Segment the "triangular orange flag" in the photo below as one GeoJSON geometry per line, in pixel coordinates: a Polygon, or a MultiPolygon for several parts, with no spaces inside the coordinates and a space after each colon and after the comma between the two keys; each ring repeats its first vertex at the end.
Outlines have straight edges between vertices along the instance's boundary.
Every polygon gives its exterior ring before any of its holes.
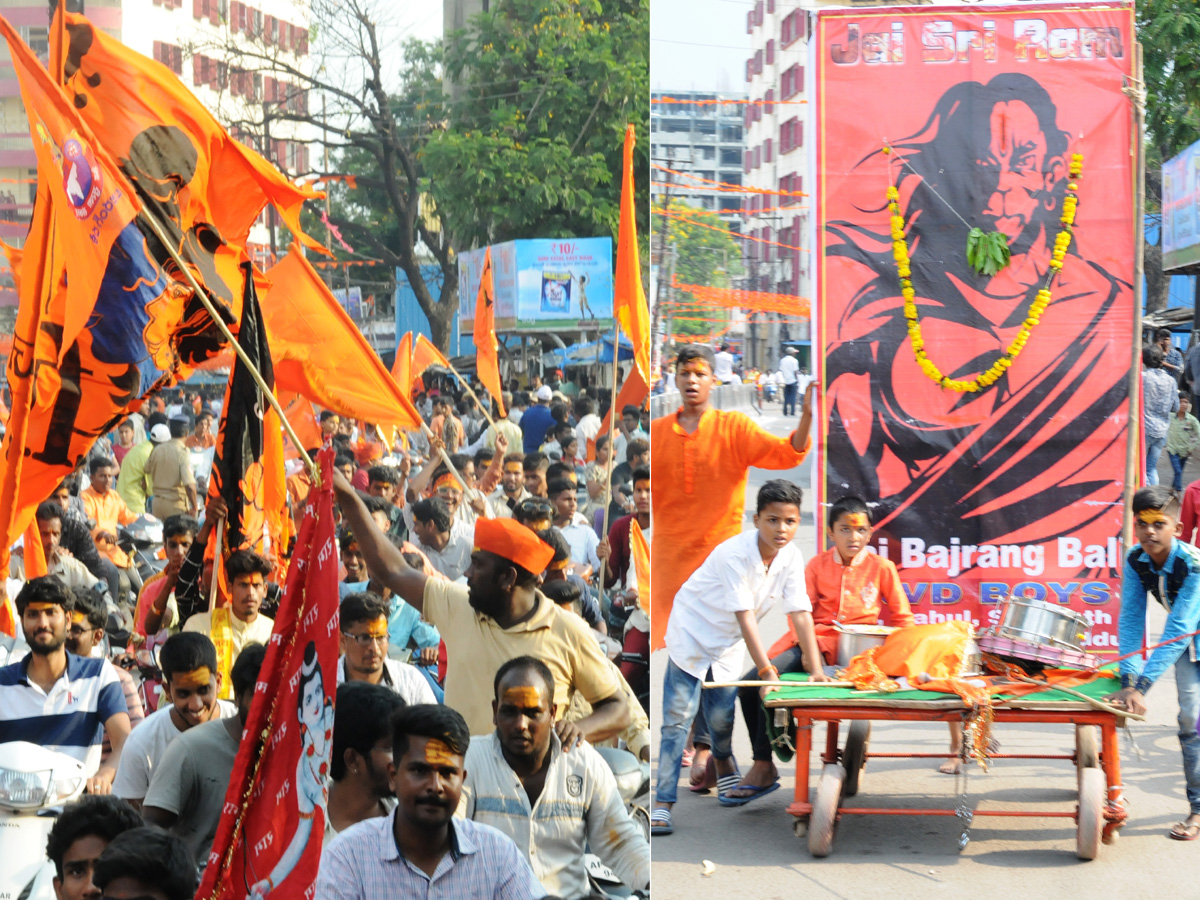
{"type": "Polygon", "coordinates": [[[622,189],[614,287],[614,316],[622,329],[632,342],[634,351],[634,366],[641,374],[644,383],[649,383],[650,363],[650,329],[647,303],[642,284],[637,240],[633,170],[633,153],[636,140],[634,125],[628,124],[626,132],[624,147],[622,189]]]}
{"type": "Polygon", "coordinates": [[[446,358],[429,339],[422,334],[418,333],[415,339],[412,357],[412,366],[410,372],[411,377],[415,379],[423,374],[430,366],[438,365],[449,370],[450,365],[446,358]]]}
{"type": "Polygon", "coordinates": [[[412,363],[412,332],[408,331],[402,336],[398,344],[391,373],[396,384],[401,390],[408,393],[411,399],[412,384],[413,380],[411,375],[412,363]]]}
{"type": "Polygon", "coordinates": [[[421,420],[406,392],[396,385],[385,366],[298,247],[293,245],[288,254],[266,273],[270,281],[262,308],[273,359],[276,389],[294,391],[323,407],[352,418],[409,429],[420,428],[421,420]]]}
{"type": "MultiPolygon", "coordinates": [[[[606,414],[597,433],[597,438],[609,434],[611,417],[615,414],[619,416],[622,409],[627,405],[641,406],[649,392],[649,390],[636,367],[632,367],[628,376],[619,391],[615,404],[606,414]]],[[[587,461],[595,461],[595,439],[589,439],[587,443],[587,461]]],[[[614,464],[620,464],[626,460],[616,460],[614,464]]]]}
{"type": "Polygon", "coordinates": [[[490,246],[485,252],[484,265],[477,297],[473,328],[473,338],[477,351],[476,364],[478,377],[497,405],[500,417],[507,415],[502,401],[502,390],[498,362],[498,344],[495,332],[494,315],[495,300],[490,246]]]}

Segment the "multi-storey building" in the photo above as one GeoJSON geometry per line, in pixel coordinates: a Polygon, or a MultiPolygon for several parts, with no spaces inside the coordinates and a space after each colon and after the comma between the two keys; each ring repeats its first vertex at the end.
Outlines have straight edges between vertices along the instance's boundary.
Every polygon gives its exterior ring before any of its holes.
{"type": "MultiPolygon", "coordinates": [[[[782,193],[748,194],[743,201],[744,233],[754,239],[746,242],[748,289],[805,297],[811,292],[811,257],[808,234],[810,210],[807,197],[786,193],[807,191],[811,184],[807,143],[811,138],[807,103],[809,12],[796,0],[757,0],[747,13],[746,28],[751,38],[751,51],[744,68],[750,101],[744,108],[745,142],[742,165],[746,185],[782,193]]],[[[750,316],[745,352],[748,361],[755,366],[775,366],[785,343],[800,344],[802,365],[808,361],[809,320],[772,314],[750,316]]]]}
{"type": "MultiPolygon", "coordinates": [[[[297,80],[256,72],[269,67],[268,58],[274,57],[304,72],[309,52],[308,4],[300,0],[254,0],[253,4],[232,0],[87,0],[67,4],[72,11],[81,10],[95,25],[133,49],[168,66],[236,137],[258,150],[290,176],[309,172],[309,141],[315,136],[311,130],[281,117],[289,112],[301,114],[308,112],[308,91],[297,80]]],[[[21,244],[29,221],[35,189],[36,161],[18,85],[5,48],[0,47],[0,239],[21,244]]],[[[43,61],[48,58],[49,26],[46,3],[11,4],[15,0],[0,0],[4,13],[43,61]]],[[[260,262],[268,262],[272,243],[269,213],[251,230],[250,243],[260,262]]]]}
{"type": "Polygon", "coordinates": [[[743,111],[746,95],[689,91],[655,91],[651,98],[651,129],[654,164],[696,177],[674,176],[655,169],[651,195],[657,203],[666,189],[660,184],[670,181],[670,195],[694,206],[718,213],[732,230],[741,230],[741,203],[738,195],[724,195],[715,189],[718,183],[742,185],[743,111]],[[664,97],[684,101],[680,103],[665,102],[664,97]]]}

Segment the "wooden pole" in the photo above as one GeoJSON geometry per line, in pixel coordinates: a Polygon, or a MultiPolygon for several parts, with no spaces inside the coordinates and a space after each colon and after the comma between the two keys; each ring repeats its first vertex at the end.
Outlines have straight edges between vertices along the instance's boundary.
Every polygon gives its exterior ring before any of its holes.
{"type": "Polygon", "coordinates": [[[214,565],[210,583],[208,611],[210,615],[215,610],[219,578],[217,567],[222,565],[223,536],[225,531],[226,517],[220,515],[214,529],[215,535],[214,565]]]}
{"type": "Polygon", "coordinates": [[[446,364],[452,373],[467,392],[476,402],[490,426],[495,430],[496,424],[490,415],[488,409],[470,386],[467,380],[447,361],[446,364]]]}
{"type": "Polygon", "coordinates": [[[289,437],[306,465],[314,482],[318,480],[318,469],[305,450],[272,390],[233,335],[192,273],[153,214],[144,208],[139,214],[140,220],[148,225],[180,269],[200,302],[207,310],[223,336],[227,339],[238,358],[246,367],[271,406],[276,412],[289,437]]]}
{"type": "Polygon", "coordinates": [[[1140,406],[1142,327],[1144,299],[1143,279],[1144,271],[1144,243],[1145,176],[1144,165],[1145,122],[1145,99],[1142,46],[1139,42],[1134,44],[1134,82],[1126,89],[1133,102],[1133,145],[1130,149],[1136,176],[1136,185],[1134,233],[1135,250],[1133,340],[1128,384],[1129,404],[1129,439],[1127,448],[1123,504],[1122,553],[1133,545],[1132,497],[1138,485],[1139,462],[1142,456],[1142,440],[1143,430],[1140,406]]]}

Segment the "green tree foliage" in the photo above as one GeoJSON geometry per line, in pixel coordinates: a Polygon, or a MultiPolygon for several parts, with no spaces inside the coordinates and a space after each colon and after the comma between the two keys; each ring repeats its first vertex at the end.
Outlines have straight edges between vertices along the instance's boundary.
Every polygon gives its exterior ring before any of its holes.
{"type": "MultiPolygon", "coordinates": [[[[1151,213],[1161,211],[1161,163],[1200,139],[1200,6],[1193,0],[1140,0],[1137,7],[1138,36],[1143,48],[1143,62],[1146,93],[1146,210],[1151,213]]],[[[1161,244],[1146,245],[1147,310],[1164,309],[1170,280],[1162,270],[1161,244]]]]}
{"type": "MultiPolygon", "coordinates": [[[[681,283],[725,288],[732,287],[733,279],[743,273],[740,245],[727,233],[728,225],[716,214],[691,205],[681,199],[671,199],[667,233],[668,252],[674,254],[673,260],[675,279],[681,283]]],[[[688,303],[689,295],[675,291],[676,298],[688,305],[675,308],[677,313],[671,328],[673,334],[692,335],[707,334],[722,327],[721,322],[727,322],[730,317],[730,309],[688,303]],[[689,321],[688,317],[711,318],[718,322],[689,321]]],[[[653,208],[652,220],[657,233],[663,234],[663,205],[661,199],[653,208]]]]}
{"type": "Polygon", "coordinates": [[[624,133],[627,122],[636,125],[638,142],[634,160],[639,232],[645,249],[649,190],[648,0],[502,0],[447,40],[444,62],[451,93],[445,104],[445,126],[426,142],[420,156],[438,209],[457,245],[463,248],[519,238],[617,235],[624,133]]]}

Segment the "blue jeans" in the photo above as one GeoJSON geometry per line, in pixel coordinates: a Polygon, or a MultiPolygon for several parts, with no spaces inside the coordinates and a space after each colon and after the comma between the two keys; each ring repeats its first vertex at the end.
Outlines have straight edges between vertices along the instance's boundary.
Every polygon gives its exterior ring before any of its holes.
{"type": "Polygon", "coordinates": [[[796,410],[798,387],[798,383],[792,383],[790,384],[784,384],[783,409],[783,415],[796,415],[796,410]]]}
{"type": "Polygon", "coordinates": [[[660,749],[655,796],[656,800],[663,803],[676,803],[683,753],[689,728],[698,711],[703,706],[713,755],[719,761],[732,757],[731,740],[737,701],[737,688],[702,689],[700,680],[685,672],[668,659],[663,685],[663,708],[660,735],[660,749]]]}
{"type": "Polygon", "coordinates": [[[1157,470],[1158,462],[1165,447],[1166,439],[1165,435],[1161,438],[1154,439],[1146,437],[1146,485],[1155,485],[1159,483],[1157,470]]]}
{"type": "Polygon", "coordinates": [[[1173,489],[1176,491],[1182,491],[1183,472],[1187,457],[1178,456],[1175,454],[1167,453],[1172,466],[1174,475],[1173,480],[1173,489]]]}
{"type": "Polygon", "coordinates": [[[1192,663],[1186,650],[1174,666],[1180,710],[1178,719],[1180,744],[1182,753],[1186,793],[1192,815],[1200,815],[1200,730],[1200,663],[1192,663]]]}

